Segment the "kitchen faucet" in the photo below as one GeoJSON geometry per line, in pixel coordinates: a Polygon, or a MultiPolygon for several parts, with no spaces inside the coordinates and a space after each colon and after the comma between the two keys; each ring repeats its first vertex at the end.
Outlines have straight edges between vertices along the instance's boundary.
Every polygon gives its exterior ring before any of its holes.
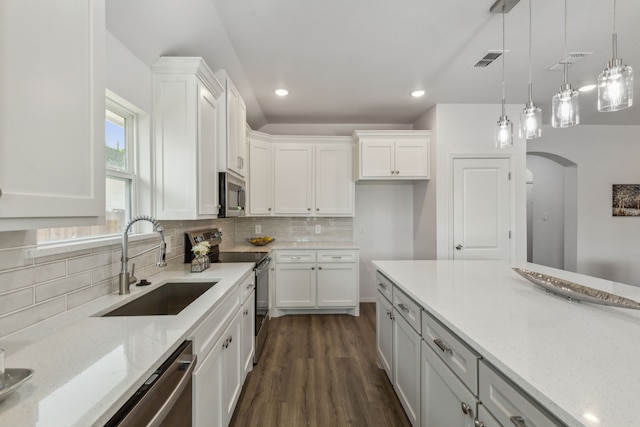
{"type": "Polygon", "coordinates": [[[149,216],[137,216],[130,220],[125,227],[123,234],[122,240],[121,271],[119,275],[119,295],[125,295],[130,293],[130,284],[135,282],[137,280],[134,274],[135,268],[135,264],[132,264],[132,270],[130,274],[128,271],[128,260],[149,252],[157,248],[159,249],[158,258],[156,265],[159,267],[163,267],[167,265],[165,258],[166,258],[166,245],[163,232],[164,230],[163,226],[153,218],[149,216]],[[160,244],[144,251],[130,258],[128,256],[128,232],[132,224],[141,220],[150,221],[154,226],[156,231],[160,234],[160,244]]]}

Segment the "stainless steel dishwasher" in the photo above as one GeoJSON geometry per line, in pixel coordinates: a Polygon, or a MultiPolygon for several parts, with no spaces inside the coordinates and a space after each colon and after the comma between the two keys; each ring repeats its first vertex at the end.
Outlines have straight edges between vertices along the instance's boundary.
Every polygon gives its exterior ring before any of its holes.
{"type": "Polygon", "coordinates": [[[143,426],[152,427],[169,427],[192,426],[192,373],[196,363],[196,357],[193,353],[191,341],[185,341],[145,382],[123,406],[104,426],[111,427],[139,427],[143,426]]]}

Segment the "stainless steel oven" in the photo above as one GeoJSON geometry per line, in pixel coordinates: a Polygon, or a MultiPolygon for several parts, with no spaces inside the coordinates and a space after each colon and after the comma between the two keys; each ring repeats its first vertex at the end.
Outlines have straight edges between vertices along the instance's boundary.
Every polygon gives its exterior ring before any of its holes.
{"type": "Polygon", "coordinates": [[[222,172],[219,175],[219,199],[220,207],[218,217],[236,217],[245,215],[245,183],[240,179],[228,173],[222,172]]]}
{"type": "Polygon", "coordinates": [[[106,423],[104,427],[127,427],[150,426],[164,427],[187,426],[192,426],[192,375],[196,362],[196,355],[193,354],[191,341],[185,341],[145,382],[112,418],[106,423]]]}

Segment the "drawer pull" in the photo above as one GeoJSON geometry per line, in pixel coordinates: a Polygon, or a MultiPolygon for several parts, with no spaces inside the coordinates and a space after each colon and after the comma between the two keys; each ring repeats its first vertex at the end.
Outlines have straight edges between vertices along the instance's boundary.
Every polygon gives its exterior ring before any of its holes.
{"type": "Polygon", "coordinates": [[[300,256],[290,256],[289,258],[293,260],[299,260],[303,258],[300,256]]]}
{"type": "Polygon", "coordinates": [[[399,303],[398,306],[400,309],[408,313],[410,312],[410,310],[405,304],[401,303],[399,303]]]}
{"type": "Polygon", "coordinates": [[[380,288],[381,287],[385,290],[389,289],[388,288],[387,285],[381,282],[379,284],[380,288]]]}
{"type": "Polygon", "coordinates": [[[481,421],[476,418],[474,421],[474,427],[486,427],[485,423],[481,421]]]}
{"type": "Polygon", "coordinates": [[[473,410],[469,405],[464,402],[461,402],[461,409],[464,414],[468,414],[469,416],[473,418],[473,410]]]}
{"type": "Polygon", "coordinates": [[[516,427],[526,427],[526,423],[523,417],[521,416],[512,416],[511,415],[510,420],[516,427]]]}
{"type": "Polygon", "coordinates": [[[335,259],[342,259],[342,256],[333,256],[330,258],[335,259]]]}
{"type": "Polygon", "coordinates": [[[448,347],[443,343],[441,339],[435,339],[434,342],[443,352],[452,355],[453,353],[452,349],[448,347]]]}
{"type": "Polygon", "coordinates": [[[247,285],[246,288],[246,289],[250,289],[253,288],[254,284],[252,283],[251,283],[247,285]]]}

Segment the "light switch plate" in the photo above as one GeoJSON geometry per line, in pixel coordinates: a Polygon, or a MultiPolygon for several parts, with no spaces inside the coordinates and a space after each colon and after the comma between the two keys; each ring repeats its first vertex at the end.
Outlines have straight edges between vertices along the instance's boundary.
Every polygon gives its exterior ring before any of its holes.
{"type": "Polygon", "coordinates": [[[255,235],[256,234],[261,234],[261,225],[257,224],[256,224],[254,228],[255,235]]]}
{"type": "Polygon", "coordinates": [[[315,225],[315,234],[321,234],[321,226],[322,225],[319,224],[315,225]]]}

